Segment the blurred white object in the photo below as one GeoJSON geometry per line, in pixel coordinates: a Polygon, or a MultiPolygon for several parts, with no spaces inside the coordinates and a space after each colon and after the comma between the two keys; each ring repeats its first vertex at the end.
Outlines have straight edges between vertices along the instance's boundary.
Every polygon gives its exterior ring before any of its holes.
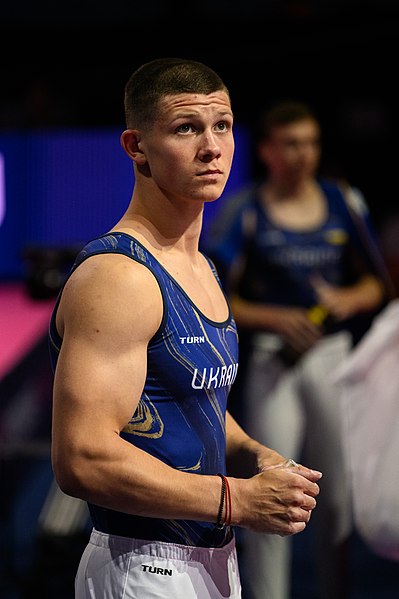
{"type": "Polygon", "coordinates": [[[371,328],[348,358],[333,374],[333,380],[343,385],[342,406],[344,444],[352,487],[355,525],[359,533],[372,551],[385,558],[399,561],[399,300],[394,298],[375,319],[371,328]]]}
{"type": "Polygon", "coordinates": [[[86,502],[74,497],[65,494],[58,486],[54,479],[47,496],[39,517],[39,523],[42,533],[47,535],[66,536],[70,536],[82,532],[85,528],[87,522],[89,518],[89,512],[86,502]]]}

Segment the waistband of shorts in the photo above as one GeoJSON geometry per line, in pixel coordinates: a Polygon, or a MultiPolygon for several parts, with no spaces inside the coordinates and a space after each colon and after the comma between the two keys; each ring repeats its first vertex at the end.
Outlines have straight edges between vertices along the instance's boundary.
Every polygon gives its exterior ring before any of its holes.
{"type": "Polygon", "coordinates": [[[222,547],[201,547],[189,546],[160,541],[146,540],[132,538],[113,535],[99,531],[93,528],[90,537],[90,544],[109,549],[118,553],[135,553],[152,557],[157,557],[184,560],[196,559],[205,560],[207,555],[210,559],[214,555],[231,554],[234,550],[236,545],[234,534],[228,543],[222,547]]]}

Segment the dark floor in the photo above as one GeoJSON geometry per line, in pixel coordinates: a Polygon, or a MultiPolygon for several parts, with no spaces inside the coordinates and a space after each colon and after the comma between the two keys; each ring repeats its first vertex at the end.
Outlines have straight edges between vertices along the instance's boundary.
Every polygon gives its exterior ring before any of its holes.
{"type": "MultiPolygon", "coordinates": [[[[350,539],[349,548],[350,565],[349,572],[350,579],[345,592],[345,599],[399,599],[399,563],[380,558],[370,551],[357,533],[355,532],[350,539]]],[[[324,599],[318,590],[314,569],[310,558],[311,552],[311,534],[306,531],[294,537],[294,550],[291,599],[324,599]]],[[[245,572],[242,571],[243,585],[243,599],[254,599],[246,589],[245,578],[245,572]]]]}
{"type": "MultiPolygon", "coordinates": [[[[399,599],[399,563],[381,558],[370,551],[357,533],[355,532],[350,540],[350,581],[348,598],[353,599],[399,599]]],[[[317,592],[311,565],[308,557],[310,552],[309,540],[305,532],[295,538],[295,557],[293,575],[293,590],[292,599],[323,599],[317,592]]]]}
{"type": "MultiPolygon", "coordinates": [[[[50,462],[51,376],[49,369],[46,340],[42,340],[30,355],[26,357],[17,370],[0,382],[0,481],[1,485],[0,502],[0,599],[27,599],[37,595],[41,599],[73,599],[73,581],[77,565],[89,532],[89,521],[69,535],[45,533],[39,521],[45,501],[53,481],[50,462]]],[[[380,558],[370,551],[355,532],[351,545],[351,584],[350,599],[399,599],[399,563],[380,558]]],[[[292,599],[324,599],[318,594],[310,557],[311,534],[306,531],[294,537],[294,561],[292,579],[292,599]]],[[[245,570],[242,572],[245,599],[249,599],[245,590],[245,570]]],[[[240,556],[240,535],[238,534],[238,547],[240,556]]]]}

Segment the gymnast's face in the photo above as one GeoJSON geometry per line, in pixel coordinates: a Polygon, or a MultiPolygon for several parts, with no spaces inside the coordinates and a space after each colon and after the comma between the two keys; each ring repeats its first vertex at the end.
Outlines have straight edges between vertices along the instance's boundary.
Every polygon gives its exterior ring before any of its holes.
{"type": "Polygon", "coordinates": [[[138,151],[133,158],[140,173],[147,177],[155,187],[171,200],[209,202],[213,201],[221,195],[227,181],[231,168],[234,150],[233,125],[233,117],[229,96],[221,90],[208,94],[184,93],[164,96],[159,106],[158,115],[152,125],[136,132],[138,151]]]}

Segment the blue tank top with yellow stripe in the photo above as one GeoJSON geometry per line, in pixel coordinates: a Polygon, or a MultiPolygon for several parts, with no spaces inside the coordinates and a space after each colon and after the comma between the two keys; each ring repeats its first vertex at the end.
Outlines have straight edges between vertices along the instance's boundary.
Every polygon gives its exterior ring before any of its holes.
{"type": "MultiPolygon", "coordinates": [[[[237,373],[238,363],[238,343],[236,326],[231,313],[225,322],[214,322],[201,313],[178,283],[140,242],[125,233],[113,233],[98,238],[88,243],[79,254],[72,268],[71,273],[85,260],[93,255],[113,253],[123,254],[147,267],[154,275],[159,285],[163,300],[164,315],[159,330],[149,343],[147,353],[147,373],[144,388],[137,408],[121,434],[123,438],[174,468],[199,475],[225,473],[225,416],[229,391],[237,373]]],[[[231,537],[231,531],[216,529],[213,523],[140,517],[122,513],[88,504],[94,527],[101,531],[130,537],[199,546],[221,546],[231,537]]],[[[50,324],[49,336],[51,361],[54,370],[62,341],[56,331],[55,318],[58,300],[50,324]]],[[[215,276],[219,282],[213,263],[209,261],[215,276]]]]}

